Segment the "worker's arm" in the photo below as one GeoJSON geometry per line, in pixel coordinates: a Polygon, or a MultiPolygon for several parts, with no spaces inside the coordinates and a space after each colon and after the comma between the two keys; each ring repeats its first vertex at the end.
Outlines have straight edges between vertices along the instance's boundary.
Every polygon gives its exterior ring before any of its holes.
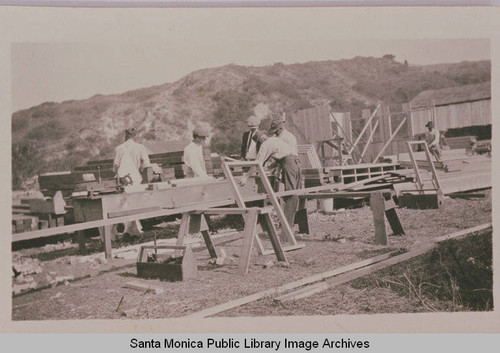
{"type": "Polygon", "coordinates": [[[143,147],[141,150],[141,162],[142,168],[146,168],[150,166],[151,165],[148,152],[145,146],[141,146],[143,147]]]}
{"type": "Polygon", "coordinates": [[[117,172],[120,165],[120,163],[122,156],[121,150],[117,148],[116,150],[115,148],[115,155],[113,163],[113,172],[115,173],[117,172]]]}

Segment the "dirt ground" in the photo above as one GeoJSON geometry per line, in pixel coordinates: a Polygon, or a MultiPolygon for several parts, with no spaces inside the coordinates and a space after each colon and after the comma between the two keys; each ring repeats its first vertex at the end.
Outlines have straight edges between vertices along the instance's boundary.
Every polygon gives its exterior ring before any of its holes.
{"type": "MultiPolygon", "coordinates": [[[[443,207],[438,210],[422,210],[396,209],[406,233],[406,236],[389,236],[389,244],[385,246],[375,244],[372,212],[368,206],[347,210],[339,210],[327,215],[316,212],[309,214],[310,234],[297,235],[297,239],[305,244],[305,248],[286,253],[290,267],[279,266],[274,255],[258,256],[254,249],[248,275],[239,275],[237,271],[242,239],[227,242],[227,237],[214,240],[218,250],[226,254],[224,264],[220,266],[209,263],[210,257],[206,250],[195,252],[198,274],[196,279],[180,282],[170,282],[138,278],[135,266],[135,256],[105,261],[101,253],[90,257],[66,256],[58,257],[56,253],[76,246],[68,242],[45,250],[52,256],[41,257],[39,250],[27,249],[13,252],[13,259],[21,261],[30,258],[39,269],[39,273],[31,275],[37,280],[39,289],[12,296],[12,320],[110,319],[132,319],[181,317],[217,305],[381,254],[396,250],[406,251],[430,242],[436,237],[491,221],[491,192],[487,192],[486,198],[465,200],[446,198],[443,207]],[[125,288],[124,284],[132,281],[163,289],[163,293],[158,294],[125,288]]],[[[388,288],[359,288],[347,283],[306,299],[293,301],[284,305],[268,298],[218,314],[220,316],[322,315],[397,312],[422,312],[430,309],[414,299],[405,297],[388,288]]]]}

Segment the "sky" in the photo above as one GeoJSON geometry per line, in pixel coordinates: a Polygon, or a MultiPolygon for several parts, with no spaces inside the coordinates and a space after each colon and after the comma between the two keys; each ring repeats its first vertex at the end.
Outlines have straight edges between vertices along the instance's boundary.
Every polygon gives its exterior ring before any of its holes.
{"type": "Polygon", "coordinates": [[[236,40],[164,42],[149,45],[125,42],[119,43],[13,43],[11,47],[12,79],[12,111],[28,108],[47,101],[61,102],[67,100],[88,98],[96,94],[112,94],[176,81],[192,71],[231,64],[250,66],[259,66],[282,62],[286,64],[314,61],[347,59],[357,56],[369,56],[380,57],[386,54],[393,54],[400,63],[405,60],[414,65],[421,65],[490,59],[489,39],[456,39],[452,40],[361,40],[357,41],[299,40],[236,40]]]}

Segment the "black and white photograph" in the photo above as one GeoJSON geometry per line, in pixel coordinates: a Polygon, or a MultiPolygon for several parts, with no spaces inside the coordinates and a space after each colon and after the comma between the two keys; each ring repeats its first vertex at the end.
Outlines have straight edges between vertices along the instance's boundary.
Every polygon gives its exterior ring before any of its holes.
{"type": "Polygon", "coordinates": [[[122,9],[0,8],[0,19],[14,30],[1,41],[9,104],[2,106],[6,165],[2,175],[5,230],[1,248],[5,258],[2,287],[8,310],[4,319],[19,330],[25,324],[36,330],[48,322],[59,331],[73,330],[65,322],[82,324],[88,332],[107,319],[103,327],[184,322],[217,323],[230,328],[234,319],[259,331],[259,320],[270,320],[268,332],[273,332],[273,320],[287,320],[296,330],[311,332],[313,323],[320,332],[355,331],[361,321],[372,332],[411,332],[411,324],[417,324],[416,332],[498,332],[498,317],[495,313],[493,226],[493,118],[498,109],[493,73],[498,72],[498,26],[488,9],[470,8],[198,8],[122,9]],[[344,319],[346,326],[321,327],[321,321],[344,319]]]}

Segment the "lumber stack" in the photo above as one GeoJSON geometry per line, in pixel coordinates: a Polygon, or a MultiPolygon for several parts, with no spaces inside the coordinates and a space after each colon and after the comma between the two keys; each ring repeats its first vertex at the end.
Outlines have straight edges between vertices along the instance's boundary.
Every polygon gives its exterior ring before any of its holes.
{"type": "Polygon", "coordinates": [[[320,159],[313,145],[298,145],[298,150],[299,158],[301,165],[302,168],[310,168],[319,169],[323,167],[321,163],[320,159]]]}
{"type": "Polygon", "coordinates": [[[66,209],[63,197],[62,192],[57,192],[53,198],[41,199],[43,198],[25,199],[21,199],[21,203],[17,205],[13,205],[12,224],[12,234],[35,230],[57,227],[65,225],[65,219],[66,209]]]}
{"type": "MultiPolygon", "coordinates": [[[[116,192],[117,186],[112,158],[100,160],[89,161],[84,165],[75,167],[70,171],[57,172],[40,174],[38,180],[40,189],[45,196],[53,196],[56,191],[62,191],[64,197],[69,197],[75,192],[85,191],[116,192]]],[[[156,164],[162,169],[161,173],[157,175],[153,175],[153,171],[146,169],[143,174],[143,179],[145,183],[152,182],[167,181],[173,179],[183,179],[186,175],[183,160],[183,151],[178,151],[159,153],[154,153],[149,155],[151,164],[156,164]]],[[[203,151],[204,158],[208,174],[213,174],[214,170],[210,149],[206,146],[203,151]]]]}
{"type": "Polygon", "coordinates": [[[323,168],[301,168],[301,172],[304,182],[304,186],[307,188],[311,187],[318,186],[334,182],[334,178],[333,173],[323,168]]]}
{"type": "Polygon", "coordinates": [[[466,149],[470,148],[471,144],[471,140],[473,139],[477,140],[477,136],[462,136],[458,137],[455,137],[445,138],[446,145],[451,149],[466,149]]]}

